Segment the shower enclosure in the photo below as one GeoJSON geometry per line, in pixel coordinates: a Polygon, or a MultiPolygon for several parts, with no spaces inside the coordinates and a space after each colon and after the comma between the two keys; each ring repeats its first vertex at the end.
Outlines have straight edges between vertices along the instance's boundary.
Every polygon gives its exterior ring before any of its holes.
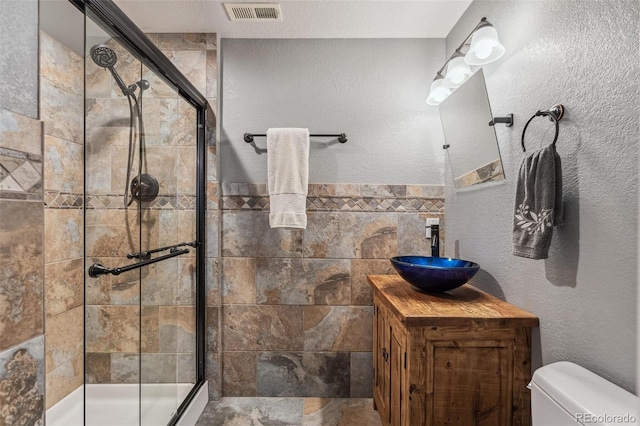
{"type": "Polygon", "coordinates": [[[205,136],[206,100],[146,36],[109,0],[69,1],[84,14],[84,249],[84,385],[59,402],[67,416],[61,419],[47,416],[47,424],[112,426],[176,424],[197,394],[203,395],[204,375],[205,290],[204,282],[205,136]]]}

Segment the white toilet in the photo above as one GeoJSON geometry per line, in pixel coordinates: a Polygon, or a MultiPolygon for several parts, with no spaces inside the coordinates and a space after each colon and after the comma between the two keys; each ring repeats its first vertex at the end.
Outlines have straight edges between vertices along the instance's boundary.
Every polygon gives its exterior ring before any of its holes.
{"type": "Polygon", "coordinates": [[[568,362],[557,362],[542,367],[535,371],[530,385],[532,402],[532,426],[568,426],[585,425],[603,426],[640,425],[639,399],[632,394],[597,375],[575,364],[568,362]]]}

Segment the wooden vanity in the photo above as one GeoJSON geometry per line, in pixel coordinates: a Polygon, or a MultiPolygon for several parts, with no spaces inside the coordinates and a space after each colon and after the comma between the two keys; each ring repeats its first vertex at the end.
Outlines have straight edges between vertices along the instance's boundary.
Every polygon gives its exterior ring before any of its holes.
{"type": "Polygon", "coordinates": [[[469,426],[484,425],[488,426],[531,425],[530,392],[526,387],[531,378],[530,356],[531,328],[538,326],[538,318],[534,315],[466,284],[452,291],[436,295],[417,292],[398,275],[369,275],[368,279],[374,290],[373,358],[374,362],[374,406],[378,411],[384,425],[403,426],[469,426]]]}

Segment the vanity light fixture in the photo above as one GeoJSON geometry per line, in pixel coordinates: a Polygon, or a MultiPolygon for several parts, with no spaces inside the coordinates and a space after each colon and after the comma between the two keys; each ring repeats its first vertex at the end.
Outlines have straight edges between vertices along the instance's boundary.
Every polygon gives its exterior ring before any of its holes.
{"type": "Polygon", "coordinates": [[[498,39],[497,32],[484,16],[479,23],[449,58],[438,72],[431,86],[429,95],[427,99],[427,104],[437,106],[472,75],[474,71],[470,66],[481,66],[496,61],[504,55],[505,49],[498,39]],[[469,47],[466,54],[461,51],[464,47],[469,47]],[[446,67],[446,74],[442,75],[446,67]]]}

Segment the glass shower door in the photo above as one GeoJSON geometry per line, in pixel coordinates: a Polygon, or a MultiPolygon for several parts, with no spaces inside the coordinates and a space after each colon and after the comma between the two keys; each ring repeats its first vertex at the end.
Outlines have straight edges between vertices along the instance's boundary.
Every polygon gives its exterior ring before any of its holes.
{"type": "Polygon", "coordinates": [[[86,61],[85,170],[86,201],[85,246],[88,275],[85,288],[85,424],[94,426],[163,425],[169,423],[196,382],[196,229],[197,121],[196,110],[178,94],[178,90],[147,68],[116,40],[87,19],[86,61]]]}
{"type": "Polygon", "coordinates": [[[146,147],[143,157],[146,161],[145,173],[153,175],[160,185],[156,200],[140,203],[142,237],[141,241],[142,251],[179,245],[161,252],[156,255],[175,256],[146,267],[142,277],[140,299],[142,319],[140,330],[141,348],[140,370],[141,392],[141,424],[151,426],[167,424],[196,382],[196,253],[192,244],[196,239],[196,110],[178,95],[176,90],[143,66],[143,77],[149,84],[143,115],[145,127],[146,147]]]}

